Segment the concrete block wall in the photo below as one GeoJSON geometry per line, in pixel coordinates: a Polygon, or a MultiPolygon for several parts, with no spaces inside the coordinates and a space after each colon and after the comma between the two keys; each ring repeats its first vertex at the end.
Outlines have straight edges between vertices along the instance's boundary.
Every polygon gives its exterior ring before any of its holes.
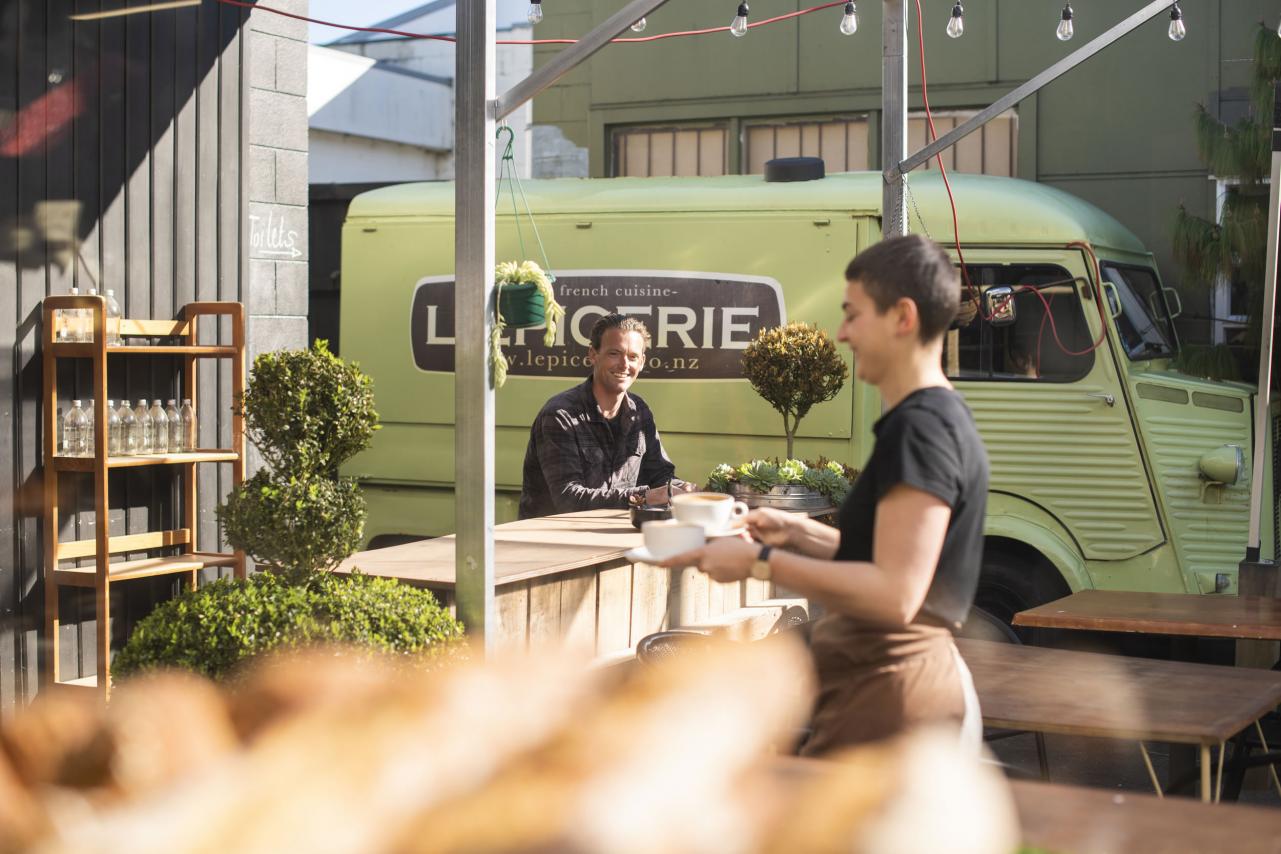
{"type": "MultiPolygon", "coordinates": [[[[261,352],[308,346],[308,194],[307,23],[256,9],[250,16],[248,25],[249,133],[249,205],[250,275],[246,291],[248,360],[261,352]]],[[[274,0],[272,7],[296,14],[308,14],[308,0],[274,0]]]]}

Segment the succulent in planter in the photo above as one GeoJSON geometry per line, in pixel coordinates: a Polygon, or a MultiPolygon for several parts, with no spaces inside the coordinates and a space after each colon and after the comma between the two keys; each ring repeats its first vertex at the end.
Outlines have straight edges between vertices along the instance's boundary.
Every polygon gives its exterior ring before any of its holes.
{"type": "Polygon", "coordinates": [[[493,373],[495,387],[501,387],[505,382],[508,370],[508,361],[501,348],[501,340],[505,330],[544,326],[544,345],[553,346],[558,328],[564,317],[564,308],[556,301],[551,278],[537,263],[528,260],[523,262],[508,261],[497,264],[495,271],[495,282],[498,292],[497,317],[490,335],[490,366],[493,373]]]}
{"type": "Polygon", "coordinates": [[[858,474],[857,470],[838,462],[821,459],[812,462],[794,459],[768,461],[759,459],[744,463],[736,467],[728,464],[718,465],[709,475],[708,490],[729,493],[748,491],[762,495],[767,494],[779,487],[802,487],[823,496],[832,505],[839,507],[858,474]]]}

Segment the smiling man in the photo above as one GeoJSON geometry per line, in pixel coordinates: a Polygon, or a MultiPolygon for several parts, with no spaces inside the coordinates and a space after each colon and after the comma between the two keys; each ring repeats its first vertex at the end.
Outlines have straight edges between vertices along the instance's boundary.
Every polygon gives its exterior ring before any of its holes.
{"type": "Polygon", "coordinates": [[[634,500],[650,505],[666,504],[671,492],[692,491],[692,486],[674,478],[675,467],[664,451],[651,411],[640,397],[628,391],[642,370],[651,336],[643,323],[634,318],[612,313],[599,319],[591,331],[588,358],[593,372],[585,382],[554,397],[545,404],[532,425],[524,463],[519,515],[521,519],[583,510],[626,507],[634,500]]]}

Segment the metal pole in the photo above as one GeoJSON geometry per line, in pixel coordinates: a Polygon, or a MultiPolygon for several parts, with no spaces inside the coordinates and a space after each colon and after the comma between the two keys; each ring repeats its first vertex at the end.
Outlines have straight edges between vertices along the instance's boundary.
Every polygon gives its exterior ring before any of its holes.
{"type": "Polygon", "coordinates": [[[456,592],[457,614],[487,654],[493,649],[496,624],[494,592],[494,560],[495,400],[486,354],[494,309],[495,153],[495,0],[468,0],[457,4],[455,152],[455,318],[455,462],[456,592]]]}
{"type": "Polygon", "coordinates": [[[669,0],[633,0],[601,24],[555,55],[548,63],[536,70],[497,99],[495,114],[497,118],[501,119],[535,96],[607,44],[635,22],[665,4],[669,0]]]}
{"type": "Polygon", "coordinates": [[[904,210],[904,191],[902,174],[897,166],[906,156],[907,132],[907,15],[905,0],[884,0],[882,39],[882,73],[881,158],[884,177],[882,217],[882,232],[884,237],[900,236],[907,233],[907,222],[904,210]]]}
{"type": "Polygon", "coordinates": [[[1274,92],[1274,113],[1272,139],[1271,174],[1264,289],[1264,298],[1261,334],[1258,391],[1256,402],[1249,532],[1247,544],[1246,562],[1256,562],[1260,559],[1262,494],[1265,477],[1265,451],[1270,428],[1271,383],[1275,316],[1275,300],[1281,231],[1281,86],[1274,92]]]}
{"type": "MultiPolygon", "coordinates": [[[[899,164],[893,170],[886,168],[887,181],[912,170],[927,161],[937,153],[953,145],[1017,103],[1096,54],[1171,6],[1171,0],[1154,0],[1146,6],[1007,94],[973,117],[910,156],[887,162],[899,164]]],[[[888,9],[891,4],[887,1],[887,27],[888,23],[888,9]]]]}

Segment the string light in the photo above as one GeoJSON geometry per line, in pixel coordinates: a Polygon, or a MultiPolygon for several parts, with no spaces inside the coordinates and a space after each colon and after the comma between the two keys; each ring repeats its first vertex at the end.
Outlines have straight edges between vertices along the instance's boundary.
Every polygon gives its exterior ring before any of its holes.
{"type": "Polygon", "coordinates": [[[531,25],[535,25],[539,23],[543,20],[542,0],[531,0],[527,13],[527,17],[528,21],[531,25]]]}
{"type": "Polygon", "coordinates": [[[1182,40],[1186,35],[1186,27],[1183,20],[1183,15],[1178,2],[1174,2],[1171,8],[1170,15],[1170,22],[1168,30],[1168,37],[1173,41],[1177,42],[1182,40]]]}
{"type": "Polygon", "coordinates": [[[1281,23],[1278,24],[1277,33],[1280,38],[1281,36],[1281,23]]]}
{"type": "Polygon", "coordinates": [[[1056,29],[1056,36],[1058,40],[1066,42],[1073,38],[1074,32],[1074,25],[1073,23],[1074,13],[1069,1],[1063,7],[1060,21],[1056,29]]]}
{"type": "Polygon", "coordinates": [[[736,15],[733,20],[730,26],[730,31],[733,36],[738,37],[742,37],[747,33],[749,8],[747,2],[741,2],[738,6],[736,15]]]}
{"type": "Polygon", "coordinates": [[[642,32],[646,29],[647,23],[646,18],[642,17],[630,26],[631,31],[638,33],[642,32]]]}
{"type": "Polygon", "coordinates": [[[954,5],[951,12],[951,16],[946,28],[947,35],[953,39],[961,37],[964,32],[964,10],[962,4],[957,0],[954,5]]]}
{"type": "Polygon", "coordinates": [[[856,33],[858,29],[858,18],[855,3],[851,0],[845,3],[842,16],[839,27],[840,34],[848,35],[852,35],[856,33]]]}

